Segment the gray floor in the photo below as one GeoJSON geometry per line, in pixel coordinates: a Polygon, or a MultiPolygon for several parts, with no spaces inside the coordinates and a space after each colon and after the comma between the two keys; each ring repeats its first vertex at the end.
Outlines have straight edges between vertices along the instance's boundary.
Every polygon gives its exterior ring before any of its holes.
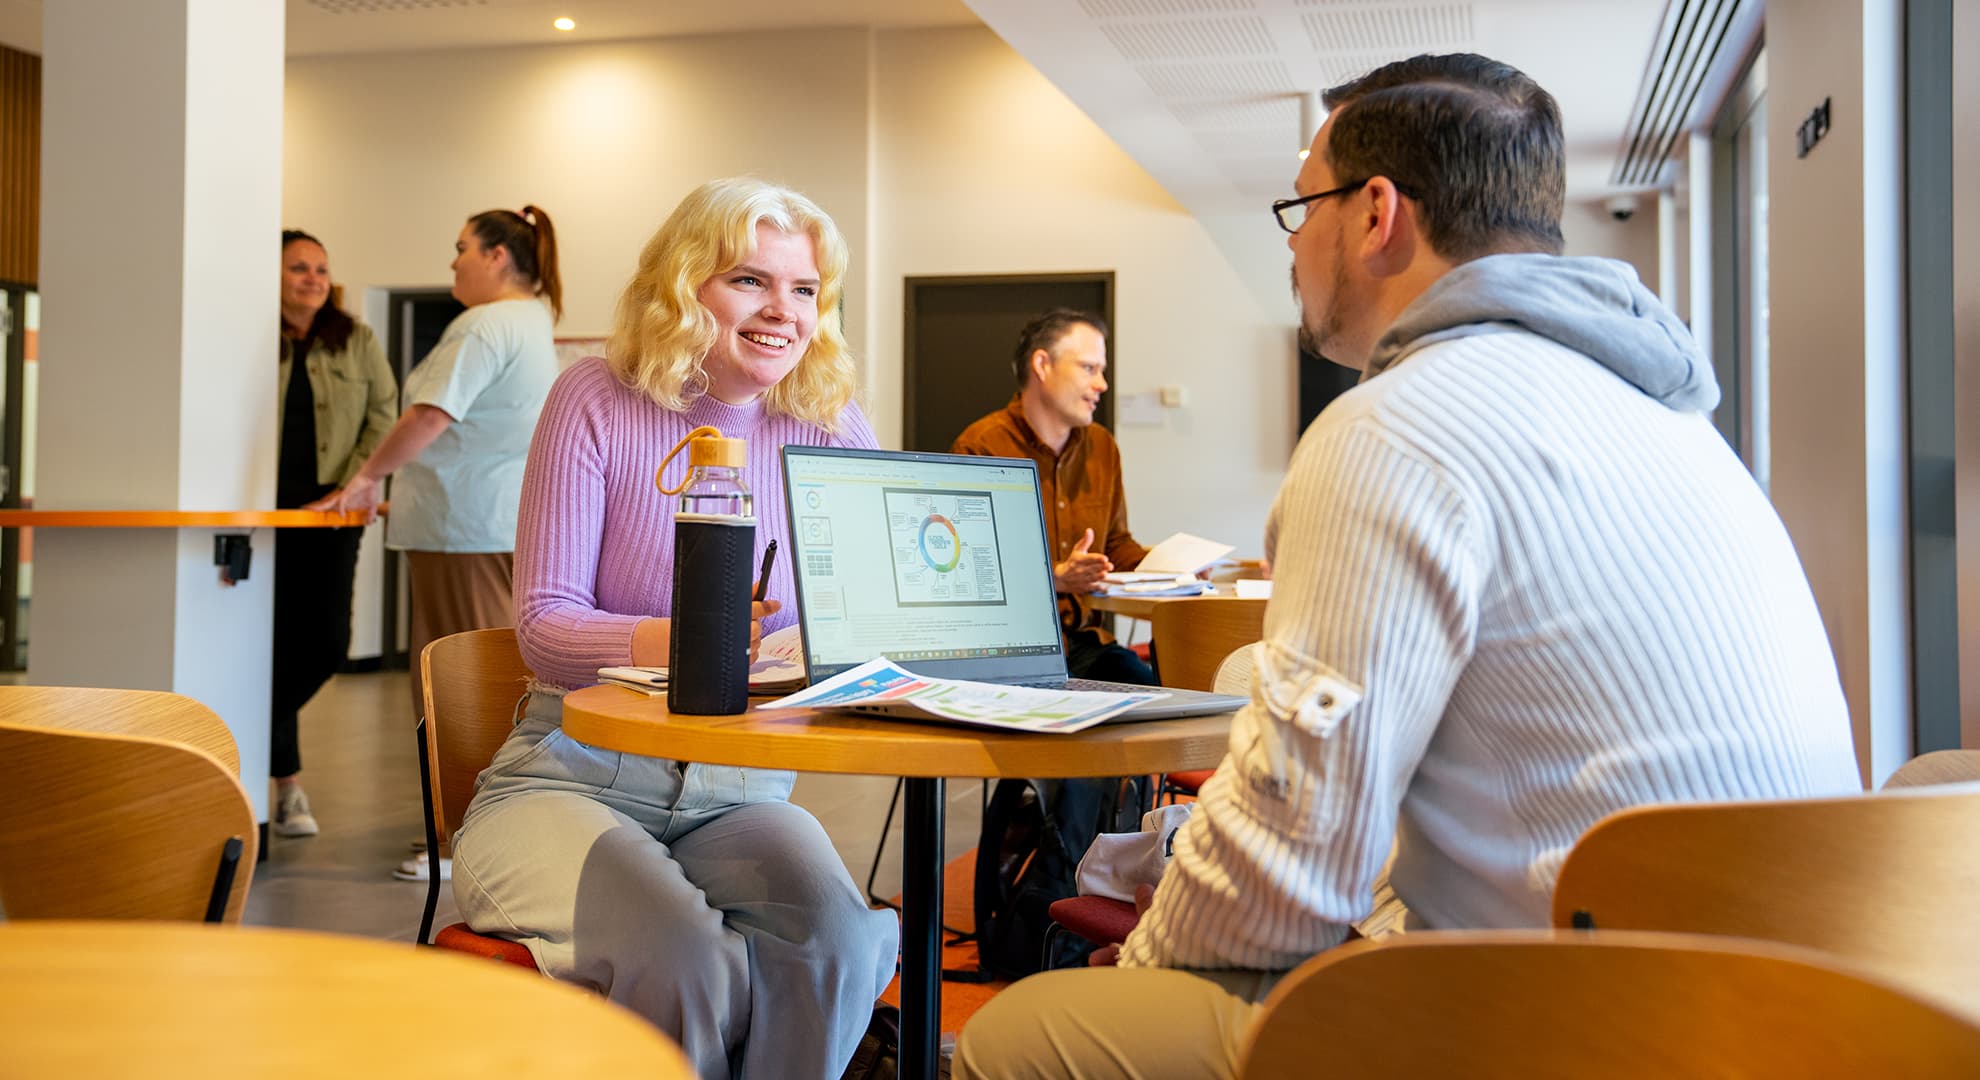
{"type": "MultiPolygon", "coordinates": [[[[245,919],[249,924],[297,927],[408,941],[415,938],[426,885],[395,880],[390,873],[409,853],[409,843],[423,833],[418,768],[404,673],[338,675],[317,696],[302,714],[303,782],[323,832],[314,838],[271,838],[269,855],[255,872],[245,919]]],[[[818,816],[855,878],[862,884],[896,783],[892,778],[800,774],[792,800],[818,816]]],[[[948,784],[947,857],[955,858],[975,844],[980,817],[980,782],[959,780],[948,784]]],[[[874,889],[883,897],[899,891],[900,820],[897,812],[874,889]]],[[[455,921],[451,890],[443,886],[435,925],[455,921]]]]}

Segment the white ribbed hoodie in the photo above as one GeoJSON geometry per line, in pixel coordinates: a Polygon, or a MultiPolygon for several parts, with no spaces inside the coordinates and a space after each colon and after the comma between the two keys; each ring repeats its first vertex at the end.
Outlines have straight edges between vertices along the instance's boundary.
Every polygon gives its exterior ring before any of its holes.
{"type": "Polygon", "coordinates": [[[1859,790],[1844,698],[1813,596],[1779,517],[1705,415],[1718,394],[1688,335],[1620,262],[1497,255],[1460,266],[1411,305],[1384,339],[1365,381],[1329,407],[1302,438],[1272,512],[1265,544],[1276,576],[1249,706],[1234,719],[1230,750],[1182,831],[1153,907],[1123,948],[1123,965],[1285,969],[1336,943],[1370,908],[1372,886],[1395,839],[1401,842],[1391,882],[1418,922],[1437,928],[1546,926],[1557,868],[1579,835],[1610,811],[1649,802],[1809,796],[1859,790]]]}

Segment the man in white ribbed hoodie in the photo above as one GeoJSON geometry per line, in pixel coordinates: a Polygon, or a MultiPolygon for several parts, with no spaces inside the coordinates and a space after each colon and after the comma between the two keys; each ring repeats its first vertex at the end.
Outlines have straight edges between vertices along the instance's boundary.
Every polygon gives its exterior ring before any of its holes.
{"type": "Polygon", "coordinates": [[[1779,517],[1707,418],[1719,398],[1710,367],[1682,324],[1618,261],[1559,257],[1564,179],[1559,111],[1551,97],[1516,69],[1466,54],[1400,61],[1326,94],[1330,114],[1277,217],[1289,236],[1303,332],[1316,352],[1365,372],[1304,434],[1270,517],[1266,542],[1276,578],[1249,704],[1234,720],[1229,751],[1176,840],[1174,858],[1115,967],[1043,973],[1000,995],[964,1029],[957,1076],[1229,1076],[1254,1006],[1283,972],[1341,941],[1371,907],[1371,888],[1394,845],[1393,885],[1418,927],[1545,927],[1555,874],[1576,838],[1605,814],[1640,803],[1826,795],[1861,790],[1837,670],[1805,576],[1779,517]]]}

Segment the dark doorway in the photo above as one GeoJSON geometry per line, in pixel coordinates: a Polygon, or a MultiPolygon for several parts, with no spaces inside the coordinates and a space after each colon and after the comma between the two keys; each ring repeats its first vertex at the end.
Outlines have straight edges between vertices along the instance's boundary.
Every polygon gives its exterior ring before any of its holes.
{"type": "Polygon", "coordinates": [[[1335,363],[1304,349],[1299,349],[1299,426],[1295,436],[1295,445],[1320,412],[1338,396],[1358,383],[1360,375],[1358,371],[1335,363]]]}
{"type": "MultiPolygon", "coordinates": [[[[409,373],[429,354],[454,318],[467,309],[444,288],[391,290],[388,301],[389,319],[386,346],[388,360],[402,388],[409,373]]],[[[406,562],[403,552],[386,550],[381,577],[382,598],[379,666],[389,669],[408,669],[410,661],[407,622],[406,562]]]]}
{"type": "MultiPolygon", "coordinates": [[[[906,278],[904,372],[904,450],[946,452],[967,424],[1006,405],[1016,387],[1013,356],[1019,332],[1033,317],[1060,306],[1099,314],[1113,330],[1113,271],[1063,274],[924,277],[906,278]]],[[[1095,413],[1095,421],[1112,428],[1114,385],[1118,385],[1119,358],[1109,333],[1109,391],[1101,397],[1095,413]]]]}

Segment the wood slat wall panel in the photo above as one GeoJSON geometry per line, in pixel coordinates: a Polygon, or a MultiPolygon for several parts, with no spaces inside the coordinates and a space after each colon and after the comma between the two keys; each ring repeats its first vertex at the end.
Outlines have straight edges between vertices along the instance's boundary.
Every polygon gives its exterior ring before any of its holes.
{"type": "Polygon", "coordinates": [[[28,284],[38,281],[39,171],[41,109],[41,58],[35,55],[0,46],[0,280],[28,284]]]}

